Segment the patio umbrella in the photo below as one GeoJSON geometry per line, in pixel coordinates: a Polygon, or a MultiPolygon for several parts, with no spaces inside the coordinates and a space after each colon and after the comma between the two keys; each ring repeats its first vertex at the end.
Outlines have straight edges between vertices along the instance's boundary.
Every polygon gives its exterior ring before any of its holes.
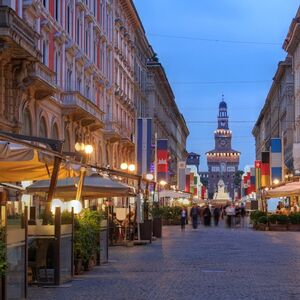
{"type": "Polygon", "coordinates": [[[264,194],[266,198],[274,198],[290,196],[295,196],[300,195],[300,182],[292,182],[281,186],[270,189],[271,190],[264,191],[264,194]]]}
{"type": "MultiPolygon", "coordinates": [[[[123,183],[113,180],[109,178],[105,178],[98,175],[94,175],[90,176],[85,176],[82,194],[83,197],[119,197],[134,196],[135,194],[135,189],[132,187],[123,183]]],[[[76,195],[77,188],[77,184],[79,180],[79,176],[75,178],[67,178],[58,180],[56,190],[54,195],[57,197],[72,199],[74,199],[76,195]]],[[[26,190],[29,193],[44,193],[48,191],[50,182],[49,180],[40,180],[27,187],[26,190]]]]}
{"type": "MultiPolygon", "coordinates": [[[[0,141],[0,182],[11,182],[31,180],[50,179],[52,173],[54,160],[51,156],[31,148],[25,146],[7,142],[0,141]]],[[[79,165],[69,164],[62,162],[59,172],[58,178],[72,177],[78,175],[80,167],[79,165]]]]}

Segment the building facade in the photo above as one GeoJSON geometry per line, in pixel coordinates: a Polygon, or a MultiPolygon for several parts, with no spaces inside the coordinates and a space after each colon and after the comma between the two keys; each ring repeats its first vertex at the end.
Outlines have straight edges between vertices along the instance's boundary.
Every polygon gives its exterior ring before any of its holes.
{"type": "Polygon", "coordinates": [[[286,166],[291,172],[294,170],[293,151],[293,147],[295,135],[294,133],[295,115],[294,84],[294,79],[292,69],[292,58],[288,56],[284,61],[279,62],[277,70],[273,79],[272,85],[269,91],[264,105],[252,131],[255,141],[256,160],[261,160],[261,152],[270,150],[270,138],[282,138],[282,142],[284,155],[284,162],[286,166]]]}
{"type": "Polygon", "coordinates": [[[147,63],[148,70],[147,77],[147,93],[146,116],[153,119],[153,136],[156,132],[158,139],[168,139],[168,151],[169,155],[168,164],[168,184],[177,186],[177,179],[178,163],[181,161],[185,161],[187,156],[186,145],[186,141],[189,134],[189,131],[185,122],[184,118],[177,107],[172,89],[168,81],[167,76],[162,65],[158,61],[156,57],[153,57],[152,60],[147,63]]]}
{"type": "Polygon", "coordinates": [[[293,79],[293,84],[290,84],[289,99],[291,99],[292,103],[291,105],[294,107],[294,114],[292,120],[294,120],[293,125],[294,125],[293,142],[293,168],[297,175],[300,173],[300,110],[300,45],[299,41],[300,35],[300,8],[299,8],[294,19],[292,21],[286,38],[283,44],[283,48],[291,59],[293,79]]]}
{"type": "Polygon", "coordinates": [[[234,199],[234,192],[235,188],[234,183],[235,174],[238,170],[240,154],[240,152],[233,150],[231,146],[232,136],[232,132],[229,128],[229,122],[228,124],[229,117],[227,113],[227,105],[224,100],[219,104],[218,125],[217,129],[214,134],[215,144],[215,148],[212,150],[206,153],[207,158],[208,172],[208,198],[212,199],[214,194],[217,190],[218,182],[222,179],[225,185],[225,189],[229,194],[232,199],[234,199]]]}
{"type": "Polygon", "coordinates": [[[154,51],[147,40],[143,26],[132,0],[101,0],[97,1],[87,0],[0,0],[1,13],[0,24],[0,130],[30,135],[64,140],[64,152],[74,152],[75,142],[82,142],[94,145],[94,151],[91,157],[91,163],[119,170],[121,162],[136,163],[136,118],[141,117],[153,117],[154,128],[153,132],[157,132],[159,138],[168,138],[170,153],[169,163],[171,183],[176,183],[177,161],[186,159],[186,140],[189,133],[183,117],[177,107],[173,93],[161,64],[155,61],[154,51]]]}

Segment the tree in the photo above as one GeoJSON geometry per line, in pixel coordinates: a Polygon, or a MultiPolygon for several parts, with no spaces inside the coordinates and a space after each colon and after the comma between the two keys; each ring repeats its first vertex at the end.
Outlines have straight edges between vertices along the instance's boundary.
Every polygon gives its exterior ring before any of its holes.
{"type": "Polygon", "coordinates": [[[239,171],[235,172],[234,179],[234,186],[237,188],[241,186],[242,176],[245,173],[241,170],[237,170],[239,171]]]}

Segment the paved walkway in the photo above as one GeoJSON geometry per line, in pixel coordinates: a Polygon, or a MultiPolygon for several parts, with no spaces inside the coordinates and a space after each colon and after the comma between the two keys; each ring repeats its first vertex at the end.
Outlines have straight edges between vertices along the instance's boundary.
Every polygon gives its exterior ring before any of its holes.
{"type": "Polygon", "coordinates": [[[182,233],[177,225],[163,228],[163,239],[155,241],[150,245],[127,248],[123,247],[110,248],[110,263],[105,266],[98,267],[71,282],[70,287],[60,288],[30,288],[31,299],[83,299],[87,300],[98,299],[128,299],[133,300],[158,299],[215,299],[300,299],[300,233],[294,232],[259,232],[249,229],[205,228],[201,227],[194,231],[189,227],[182,233]]]}

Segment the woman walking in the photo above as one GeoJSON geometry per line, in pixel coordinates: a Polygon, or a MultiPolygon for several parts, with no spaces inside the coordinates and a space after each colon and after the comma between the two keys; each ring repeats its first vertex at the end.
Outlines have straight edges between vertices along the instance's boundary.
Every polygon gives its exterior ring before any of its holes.
{"type": "Polygon", "coordinates": [[[204,219],[204,225],[206,226],[210,226],[211,224],[211,213],[210,209],[208,205],[206,205],[206,206],[203,213],[204,219]]]}

